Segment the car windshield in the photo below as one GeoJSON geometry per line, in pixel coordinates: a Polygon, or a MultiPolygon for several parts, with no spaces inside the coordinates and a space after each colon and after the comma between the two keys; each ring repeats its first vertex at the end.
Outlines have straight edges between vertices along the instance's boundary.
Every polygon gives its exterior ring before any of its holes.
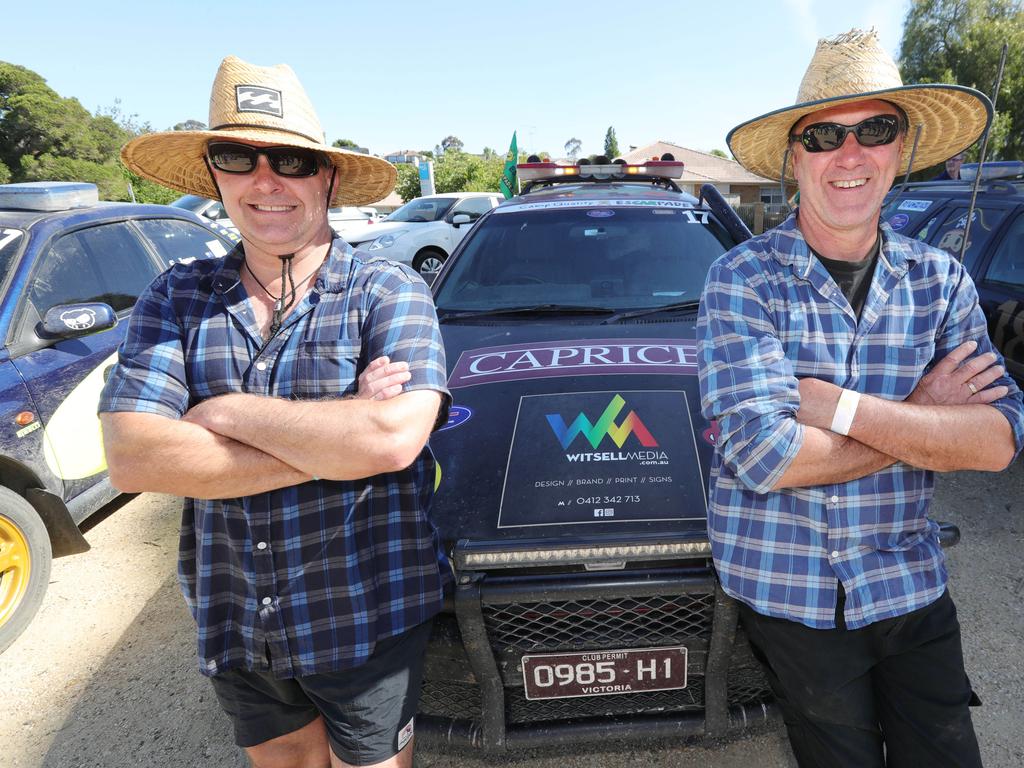
{"type": "Polygon", "coordinates": [[[7,228],[0,228],[0,284],[5,283],[9,272],[16,256],[25,240],[24,233],[21,229],[7,228]]]}
{"type": "Polygon", "coordinates": [[[617,312],[674,306],[699,300],[710,264],[733,244],[726,233],[705,211],[662,207],[603,207],[596,203],[593,208],[556,207],[551,209],[502,212],[500,208],[479,224],[434,297],[439,311],[468,312],[548,305],[602,308],[617,312]]]}
{"type": "Polygon", "coordinates": [[[442,219],[455,202],[457,198],[440,197],[442,198],[421,198],[412,200],[388,215],[387,222],[430,222],[442,219]]]}

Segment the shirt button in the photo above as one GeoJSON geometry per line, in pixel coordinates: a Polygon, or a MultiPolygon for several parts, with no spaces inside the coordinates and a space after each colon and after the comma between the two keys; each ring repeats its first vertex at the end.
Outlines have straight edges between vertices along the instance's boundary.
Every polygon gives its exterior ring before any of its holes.
{"type": "Polygon", "coordinates": [[[262,600],[262,604],[266,606],[267,606],[271,605],[272,601],[272,597],[264,597],[262,600]]]}
{"type": "Polygon", "coordinates": [[[261,371],[265,371],[267,367],[266,363],[262,361],[261,361],[256,364],[256,366],[257,370],[261,371]]]}
{"type": "MultiPolygon", "coordinates": [[[[836,550],[832,551],[831,556],[833,558],[838,558],[840,554],[839,551],[836,550]]],[[[269,598],[268,598],[264,600],[269,600],[269,598]]]]}
{"type": "Polygon", "coordinates": [[[838,495],[833,495],[830,500],[834,504],[839,502],[839,498],[838,495]]]}
{"type": "Polygon", "coordinates": [[[258,542],[256,546],[258,550],[265,550],[267,547],[267,543],[262,541],[258,542]]]}

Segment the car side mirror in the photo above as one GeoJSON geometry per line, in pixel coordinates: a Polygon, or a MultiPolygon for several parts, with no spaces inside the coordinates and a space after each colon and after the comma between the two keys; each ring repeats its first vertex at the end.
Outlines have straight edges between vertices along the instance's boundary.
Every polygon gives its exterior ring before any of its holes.
{"type": "Polygon", "coordinates": [[[472,223],[472,217],[468,214],[462,213],[458,213],[453,216],[452,221],[452,225],[457,228],[464,224],[472,223]]]}
{"type": "Polygon", "coordinates": [[[115,328],[118,321],[116,314],[110,304],[98,303],[88,303],[57,305],[47,310],[44,317],[36,333],[43,339],[72,339],[115,328]]]}

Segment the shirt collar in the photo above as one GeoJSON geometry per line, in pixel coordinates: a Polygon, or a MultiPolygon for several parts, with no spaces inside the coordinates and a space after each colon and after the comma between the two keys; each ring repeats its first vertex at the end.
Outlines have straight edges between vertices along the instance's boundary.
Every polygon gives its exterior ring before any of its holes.
{"type": "MultiPolygon", "coordinates": [[[[798,208],[789,217],[771,232],[770,245],[775,258],[779,263],[790,266],[803,280],[808,278],[816,260],[811,258],[811,250],[797,224],[798,208]]],[[[919,259],[913,247],[904,238],[899,238],[887,222],[880,220],[881,246],[879,252],[879,258],[887,271],[895,273],[906,273],[919,259]]]]}
{"type": "MultiPolygon", "coordinates": [[[[341,237],[333,236],[324,267],[319,272],[314,289],[323,292],[338,293],[347,285],[352,265],[352,248],[341,237]]],[[[222,258],[221,262],[212,274],[212,288],[215,293],[223,294],[240,282],[244,259],[243,243],[239,241],[232,250],[222,258]]]]}

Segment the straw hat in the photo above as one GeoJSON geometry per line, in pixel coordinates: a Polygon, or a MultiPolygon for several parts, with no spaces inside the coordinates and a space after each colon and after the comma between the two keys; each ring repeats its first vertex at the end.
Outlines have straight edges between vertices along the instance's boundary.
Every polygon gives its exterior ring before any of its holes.
{"type": "MultiPolygon", "coordinates": [[[[985,95],[971,88],[945,84],[904,85],[894,62],[881,46],[874,29],[866,32],[854,29],[837,37],[819,40],[816,51],[800,85],[795,105],[768,113],[741,124],[728,133],[727,142],[736,160],[749,171],[767,178],[779,178],[790,132],[794,124],[807,114],[839,105],[873,99],[885,100],[901,107],[909,119],[909,131],[904,143],[900,174],[907,170],[917,127],[922,126],[914,163],[916,168],[926,168],[941,162],[968,147],[980,137],[992,118],[992,105],[985,95]]],[[[786,180],[793,180],[791,163],[787,163],[786,180]]]]}
{"type": "Polygon", "coordinates": [[[379,158],[326,145],[321,125],[305,92],[292,69],[286,65],[263,67],[250,64],[234,56],[228,56],[222,61],[214,81],[210,99],[209,131],[175,131],[146,134],[132,140],[120,151],[124,164],[138,175],[179,191],[214,199],[220,198],[203,158],[209,140],[228,140],[268,142],[277,145],[314,149],[326,156],[338,171],[331,206],[375,203],[387,196],[395,186],[398,172],[391,164],[379,158]]]}

